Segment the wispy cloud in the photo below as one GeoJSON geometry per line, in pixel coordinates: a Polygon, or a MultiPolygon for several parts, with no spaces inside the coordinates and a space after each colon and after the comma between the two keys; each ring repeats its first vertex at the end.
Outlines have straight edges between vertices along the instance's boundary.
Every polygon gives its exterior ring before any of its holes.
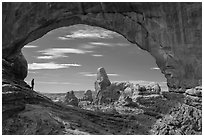
{"type": "Polygon", "coordinates": [[[37,51],[43,54],[43,55],[47,55],[45,56],[39,56],[36,58],[41,59],[53,59],[61,57],[69,57],[64,54],[83,54],[92,52],[94,51],[80,50],[82,49],[67,48],[49,48],[51,49],[47,49],[39,51],[37,51]]]}
{"type": "Polygon", "coordinates": [[[82,44],[81,43],[80,48],[87,49],[93,49],[97,47],[94,45],[86,44],[82,44]]]}
{"type": "Polygon", "coordinates": [[[149,69],[153,70],[160,70],[160,68],[156,67],[153,67],[149,69]]]}
{"type": "Polygon", "coordinates": [[[36,63],[28,64],[28,69],[31,70],[47,69],[59,69],[73,67],[79,67],[82,65],[78,64],[59,64],[52,62],[48,62],[50,63],[36,63]]]}
{"type": "MultiPolygon", "coordinates": [[[[56,58],[56,56],[37,56],[38,59],[52,59],[56,58]]],[[[57,57],[58,57],[58,56],[57,55],[57,57]]]]}
{"type": "Polygon", "coordinates": [[[97,38],[105,39],[109,39],[114,37],[115,36],[121,36],[115,32],[110,31],[102,28],[89,26],[85,25],[83,26],[78,27],[80,28],[75,27],[74,30],[71,31],[70,34],[66,34],[68,35],[57,37],[61,40],[80,39],[78,38],[82,39],[84,38],[99,39],[97,38]]]}
{"type": "Polygon", "coordinates": [[[106,74],[109,76],[119,76],[119,74],[111,73],[106,74]]]}
{"type": "Polygon", "coordinates": [[[33,74],[35,74],[39,72],[32,71],[28,71],[28,73],[33,74]]]}
{"type": "MultiPolygon", "coordinates": [[[[84,76],[91,77],[96,77],[98,75],[96,73],[86,72],[80,72],[79,74],[84,76]]],[[[109,73],[106,75],[111,76],[119,76],[119,74],[113,73],[109,73]]]]}
{"type": "Polygon", "coordinates": [[[126,43],[114,43],[114,45],[122,47],[126,47],[131,45],[127,43],[126,43]]]}
{"type": "Polygon", "coordinates": [[[109,43],[99,42],[91,42],[89,43],[93,45],[106,46],[111,46],[113,44],[109,43]]]}
{"type": "Polygon", "coordinates": [[[90,42],[87,44],[80,44],[79,48],[86,49],[94,49],[100,47],[126,47],[130,45],[131,44],[125,43],[115,43],[101,42],[90,42]]]}
{"type": "Polygon", "coordinates": [[[79,85],[79,83],[75,83],[63,82],[54,82],[42,81],[38,81],[35,83],[44,84],[50,84],[63,85],[79,85]]]}
{"type": "Polygon", "coordinates": [[[100,42],[90,42],[89,44],[98,46],[102,46],[113,47],[117,47],[117,46],[121,47],[125,47],[131,45],[127,43],[114,43],[100,42]]]}
{"type": "Polygon", "coordinates": [[[25,45],[24,48],[35,48],[39,46],[33,45],[25,45]]]}
{"type": "Polygon", "coordinates": [[[62,37],[58,37],[58,39],[63,40],[68,40],[72,39],[65,36],[60,36],[62,37]]]}
{"type": "Polygon", "coordinates": [[[91,56],[98,57],[102,57],[104,55],[98,54],[94,54],[91,56]]]}

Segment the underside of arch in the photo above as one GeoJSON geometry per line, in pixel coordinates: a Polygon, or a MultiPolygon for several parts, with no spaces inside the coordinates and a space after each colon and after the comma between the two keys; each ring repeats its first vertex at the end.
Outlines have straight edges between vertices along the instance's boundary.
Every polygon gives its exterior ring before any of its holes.
{"type": "Polygon", "coordinates": [[[7,77],[15,79],[23,80],[27,75],[27,62],[21,52],[24,45],[41,37],[51,30],[61,27],[79,24],[84,24],[101,27],[118,33],[124,36],[129,41],[135,44],[144,50],[148,51],[156,60],[156,63],[167,79],[168,90],[177,91],[197,86],[202,78],[202,3],[3,3],[2,15],[2,38],[3,78],[7,77]]]}

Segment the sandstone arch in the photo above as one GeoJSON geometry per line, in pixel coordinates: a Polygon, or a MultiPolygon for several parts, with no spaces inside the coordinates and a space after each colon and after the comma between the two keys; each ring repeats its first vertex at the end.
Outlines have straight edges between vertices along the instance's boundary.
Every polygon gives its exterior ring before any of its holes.
{"type": "MultiPolygon", "coordinates": [[[[3,3],[2,8],[2,41],[3,39],[2,46],[3,72],[8,70],[8,68],[4,66],[4,62],[11,63],[9,70],[13,74],[11,77],[16,79],[23,80],[27,75],[27,63],[22,54],[21,53],[21,49],[28,43],[41,37],[49,31],[60,27],[73,25],[76,24],[84,24],[102,27],[103,28],[114,31],[124,36],[129,41],[136,44],[141,48],[149,52],[156,60],[158,66],[167,79],[167,84],[170,90],[175,90],[179,88],[187,88],[196,86],[202,78],[202,38],[202,3],[3,3]]],[[[7,73],[3,73],[3,77],[8,74],[7,73]]]]}

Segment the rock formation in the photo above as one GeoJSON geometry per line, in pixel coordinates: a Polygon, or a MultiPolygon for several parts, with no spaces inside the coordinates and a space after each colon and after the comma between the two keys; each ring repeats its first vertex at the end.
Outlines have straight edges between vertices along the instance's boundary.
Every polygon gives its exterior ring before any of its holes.
{"type": "Polygon", "coordinates": [[[95,92],[97,93],[96,98],[97,102],[99,99],[99,94],[102,94],[99,92],[103,92],[107,87],[111,85],[111,82],[110,82],[107,74],[104,68],[102,67],[101,67],[97,69],[97,79],[94,84],[95,86],[95,92]]]}
{"type": "Polygon", "coordinates": [[[64,103],[68,104],[69,105],[78,106],[78,104],[79,102],[77,97],[75,96],[74,91],[70,91],[69,93],[68,91],[65,97],[64,103]]]}
{"type": "MultiPolygon", "coordinates": [[[[77,24],[84,24],[98,26],[117,32],[125,37],[129,42],[136,44],[142,49],[148,51],[156,60],[158,66],[167,79],[167,83],[170,90],[174,91],[178,88],[189,88],[197,86],[201,78],[202,66],[202,59],[201,61],[202,53],[202,32],[202,11],[202,3],[136,3],[138,2],[132,3],[10,3],[4,2],[2,6],[2,54],[2,58],[11,63],[18,61],[18,66],[16,69],[18,69],[14,75],[20,79],[24,79],[27,74],[26,64],[24,58],[23,60],[19,59],[21,48],[28,43],[33,41],[41,37],[51,30],[61,27],[77,24]],[[18,68],[24,65],[23,70],[18,68]]],[[[14,66],[11,68],[15,69],[14,66]]]]}
{"type": "MultiPolygon", "coordinates": [[[[119,3],[28,3],[3,2],[2,5],[2,98],[2,130],[3,134],[77,134],[76,131],[80,131],[81,135],[86,131],[90,134],[149,134],[150,126],[155,126],[152,130],[152,134],[202,134],[202,99],[199,89],[195,87],[200,85],[202,77],[202,3],[196,2],[184,3],[119,3]],[[140,99],[139,103],[144,106],[144,112],[153,118],[159,112],[163,117],[155,122],[155,119],[152,121],[147,118],[139,117],[138,120],[129,119],[129,117],[124,119],[120,116],[116,118],[105,114],[101,115],[81,110],[67,106],[62,106],[55,104],[49,99],[42,95],[29,89],[29,85],[25,84],[24,80],[27,75],[27,62],[20,50],[27,44],[41,37],[50,31],[60,27],[74,25],[77,24],[86,24],[100,27],[117,32],[123,36],[129,41],[150,53],[155,59],[158,66],[167,79],[167,84],[170,92],[162,92],[162,97],[155,96],[150,98],[144,98],[140,99]],[[177,93],[173,92],[180,91],[185,92],[185,94],[177,93]],[[144,120],[150,120],[146,122],[149,126],[145,126],[144,120]],[[130,131],[130,125],[134,130],[130,131]],[[122,127],[119,133],[118,127],[122,127]],[[191,90],[184,91],[191,88],[191,90]],[[126,119],[131,121],[130,123],[126,119]]],[[[109,92],[103,95],[116,95],[109,92]]]]}
{"type": "Polygon", "coordinates": [[[93,102],[92,91],[90,90],[88,90],[84,92],[84,95],[82,99],[84,101],[88,101],[93,102]]]}
{"type": "Polygon", "coordinates": [[[117,84],[113,84],[115,83],[112,84],[105,89],[100,91],[98,95],[98,103],[101,104],[106,103],[110,103],[118,100],[122,91],[120,88],[122,87],[119,86],[118,88],[117,84]]]}
{"type": "Polygon", "coordinates": [[[97,73],[97,80],[95,82],[95,89],[98,94],[98,91],[106,89],[109,85],[110,87],[111,82],[110,82],[107,74],[104,68],[103,67],[99,67],[101,68],[98,68],[97,73]]]}
{"type": "Polygon", "coordinates": [[[199,109],[202,109],[202,88],[201,86],[197,86],[197,87],[189,89],[185,91],[186,97],[185,103],[191,106],[195,107],[199,109]]]}

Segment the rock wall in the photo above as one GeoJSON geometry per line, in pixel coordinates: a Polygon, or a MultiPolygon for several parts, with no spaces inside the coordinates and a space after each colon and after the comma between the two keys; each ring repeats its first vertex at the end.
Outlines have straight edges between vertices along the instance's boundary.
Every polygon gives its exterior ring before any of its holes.
{"type": "Polygon", "coordinates": [[[2,51],[2,58],[11,63],[15,63],[16,57],[19,65],[15,66],[16,72],[14,76],[22,80],[27,76],[27,68],[24,60],[19,60],[20,53],[24,45],[41,37],[51,30],[61,27],[77,24],[84,24],[101,27],[110,30],[114,31],[124,36],[129,41],[135,44],[144,50],[148,51],[156,60],[156,63],[167,79],[167,84],[170,90],[174,91],[181,88],[188,88],[197,86],[200,79],[202,79],[202,28],[202,3],[8,3],[4,2],[2,6],[2,51]]]}

